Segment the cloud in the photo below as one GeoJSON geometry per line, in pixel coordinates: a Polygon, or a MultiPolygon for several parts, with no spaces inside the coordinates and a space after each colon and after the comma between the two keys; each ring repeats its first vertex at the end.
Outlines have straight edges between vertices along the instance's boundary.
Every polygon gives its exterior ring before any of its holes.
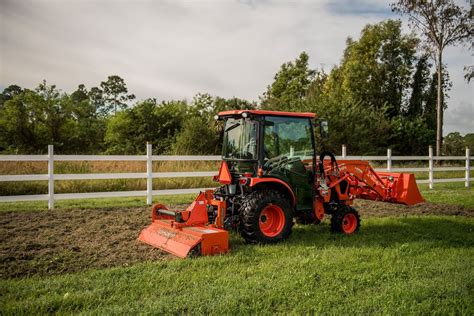
{"type": "Polygon", "coordinates": [[[370,0],[336,0],[334,1],[330,1],[325,4],[325,8],[329,14],[340,15],[351,15],[366,16],[375,15],[383,17],[389,17],[394,16],[389,6],[386,2],[382,1],[370,0]]]}
{"type": "Polygon", "coordinates": [[[468,133],[474,133],[474,127],[473,123],[474,113],[474,108],[472,103],[461,102],[458,106],[452,108],[445,112],[444,118],[445,130],[443,131],[445,135],[446,134],[457,131],[464,135],[468,133]]]}
{"type": "MultiPolygon", "coordinates": [[[[310,2],[287,2],[263,0],[221,1],[122,1],[98,0],[76,1],[29,1],[1,0],[0,5],[0,86],[15,84],[33,89],[43,78],[67,91],[73,91],[80,82],[88,87],[96,86],[110,74],[117,74],[125,79],[131,92],[141,99],[152,97],[159,99],[191,99],[198,91],[226,97],[238,97],[255,100],[263,93],[282,63],[294,59],[304,50],[309,54],[311,67],[323,67],[327,70],[340,61],[347,36],[357,37],[365,24],[378,22],[391,14],[387,3],[373,0],[310,2]]],[[[472,93],[459,77],[459,73],[451,69],[450,61],[457,65],[473,63],[469,55],[459,50],[452,50],[453,58],[447,55],[449,70],[456,72],[448,111],[457,108],[462,102],[472,106],[472,93]]]]}

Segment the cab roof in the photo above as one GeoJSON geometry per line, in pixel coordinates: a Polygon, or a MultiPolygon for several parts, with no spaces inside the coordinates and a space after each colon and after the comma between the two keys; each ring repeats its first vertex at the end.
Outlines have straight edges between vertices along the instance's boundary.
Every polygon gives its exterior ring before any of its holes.
{"type": "Polygon", "coordinates": [[[299,117],[315,118],[317,116],[313,113],[305,112],[288,112],[280,111],[258,110],[230,110],[228,111],[223,111],[218,113],[218,116],[225,116],[240,115],[245,112],[248,113],[255,115],[261,115],[278,116],[299,117]]]}

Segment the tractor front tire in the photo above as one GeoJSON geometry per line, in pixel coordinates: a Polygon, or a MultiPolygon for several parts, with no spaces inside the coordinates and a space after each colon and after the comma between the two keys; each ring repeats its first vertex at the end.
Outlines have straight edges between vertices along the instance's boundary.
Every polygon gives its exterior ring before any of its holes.
{"type": "Polygon", "coordinates": [[[349,206],[345,206],[340,208],[332,214],[331,219],[331,231],[335,233],[339,233],[350,234],[354,233],[358,231],[360,227],[360,217],[358,213],[354,208],[349,206]]]}
{"type": "Polygon", "coordinates": [[[289,201],[283,194],[278,191],[272,190],[255,191],[243,198],[240,210],[240,233],[247,243],[257,244],[258,243],[264,244],[280,242],[288,238],[291,233],[293,222],[293,211],[289,201]]]}

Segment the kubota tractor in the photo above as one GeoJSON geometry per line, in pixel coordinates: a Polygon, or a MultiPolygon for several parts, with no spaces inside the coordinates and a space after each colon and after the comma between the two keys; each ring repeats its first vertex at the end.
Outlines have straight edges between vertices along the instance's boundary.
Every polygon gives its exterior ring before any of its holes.
{"type": "Polygon", "coordinates": [[[219,172],[215,179],[222,185],[216,189],[201,192],[193,203],[185,210],[169,210],[159,203],[152,207],[152,224],[141,232],[139,240],[180,257],[191,255],[213,255],[227,252],[229,248],[228,241],[228,230],[237,230],[248,243],[277,243],[289,237],[295,221],[304,224],[318,224],[326,214],[331,216],[331,231],[350,235],[360,228],[360,218],[358,212],[351,206],[355,198],[359,198],[411,205],[423,202],[413,174],[377,172],[366,161],[352,160],[337,161],[331,152],[322,152],[318,158],[316,154],[315,133],[316,127],[324,133],[327,129],[327,122],[317,119],[313,113],[298,113],[255,110],[237,110],[220,112],[216,118],[224,121],[222,160],[219,172]]]}

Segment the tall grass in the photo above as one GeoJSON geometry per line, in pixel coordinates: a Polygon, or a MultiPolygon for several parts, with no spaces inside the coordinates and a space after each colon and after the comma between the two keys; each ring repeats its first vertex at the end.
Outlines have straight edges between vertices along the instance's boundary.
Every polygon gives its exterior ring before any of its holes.
{"type": "MultiPolygon", "coordinates": [[[[146,163],[142,161],[60,161],[54,163],[54,170],[56,174],[85,173],[115,173],[121,172],[125,173],[146,172],[146,163]]],[[[219,161],[155,161],[153,164],[153,172],[173,172],[196,171],[207,171],[218,170],[220,163],[219,161]]],[[[33,161],[29,162],[21,161],[8,161],[0,163],[0,175],[35,174],[42,174],[47,173],[47,162],[39,161],[33,161]]]]}
{"type": "MultiPolygon", "coordinates": [[[[111,180],[64,180],[55,182],[55,193],[73,193],[119,191],[146,190],[146,179],[113,179],[111,180]]],[[[78,162],[55,162],[54,169],[56,174],[114,173],[127,173],[146,172],[146,163],[142,161],[80,161],[78,162]]],[[[218,171],[220,161],[158,161],[153,163],[153,172],[173,172],[218,171]]],[[[210,177],[187,177],[185,178],[162,178],[153,180],[153,189],[173,189],[207,187],[216,186],[210,177]]],[[[47,194],[47,181],[28,181],[26,182],[0,182],[0,195],[47,194]]],[[[0,167],[0,175],[37,174],[47,174],[47,162],[1,162],[0,167]]],[[[435,178],[459,178],[464,177],[464,171],[435,171],[435,178]]],[[[420,164],[403,162],[393,167],[420,167],[420,164]]],[[[428,172],[415,172],[416,179],[428,179],[428,172]]],[[[382,163],[374,167],[384,167],[382,163]]],[[[450,166],[455,165],[451,161],[450,166]]]]}
{"type": "MultiPolygon", "coordinates": [[[[55,193],[72,193],[95,192],[146,190],[146,179],[113,179],[111,180],[71,180],[55,181],[55,193]]],[[[146,172],[146,163],[139,161],[87,161],[85,162],[55,162],[54,169],[56,174],[113,173],[127,173],[146,172]]],[[[216,171],[216,175],[219,167],[219,161],[162,161],[157,162],[153,162],[153,172],[175,172],[216,171]]],[[[209,177],[187,177],[183,178],[162,178],[153,180],[153,189],[166,189],[193,188],[215,186],[215,182],[209,177]]],[[[30,181],[26,182],[0,182],[0,195],[46,194],[48,186],[46,181],[30,181]]],[[[18,175],[19,174],[43,174],[47,173],[47,162],[5,162],[0,165],[0,174],[18,175]]]]}

